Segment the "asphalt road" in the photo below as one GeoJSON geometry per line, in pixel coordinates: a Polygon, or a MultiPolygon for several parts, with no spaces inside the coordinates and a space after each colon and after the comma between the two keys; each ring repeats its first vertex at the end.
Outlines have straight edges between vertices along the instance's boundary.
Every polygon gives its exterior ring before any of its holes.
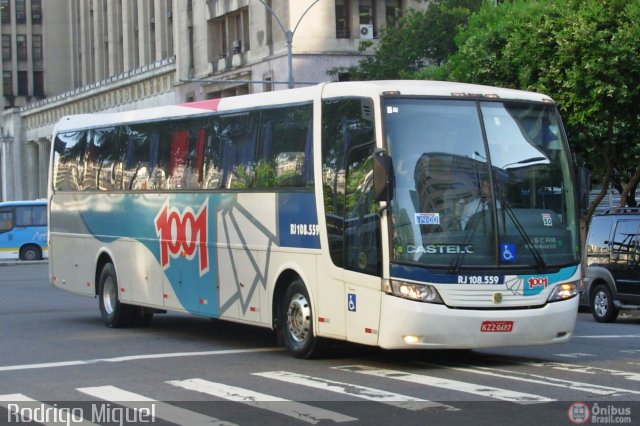
{"type": "Polygon", "coordinates": [[[551,424],[640,423],[640,316],[625,314],[614,324],[597,324],[588,312],[580,313],[573,340],[565,345],[507,348],[476,351],[389,351],[337,343],[325,359],[297,361],[276,345],[272,331],[174,313],[156,316],[148,328],[107,329],[101,321],[96,300],[63,292],[48,285],[47,263],[0,265],[0,424],[24,424],[31,416],[43,424],[144,424],[268,424],[464,424],[551,424]]]}

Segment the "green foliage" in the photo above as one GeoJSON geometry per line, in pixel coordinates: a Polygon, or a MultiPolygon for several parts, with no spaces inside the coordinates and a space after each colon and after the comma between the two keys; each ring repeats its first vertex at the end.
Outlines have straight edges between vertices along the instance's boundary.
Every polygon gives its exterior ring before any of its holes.
{"type": "MultiPolygon", "coordinates": [[[[352,80],[366,80],[403,78],[421,69],[427,64],[441,64],[456,48],[453,37],[458,27],[465,24],[469,16],[475,11],[479,10],[484,0],[434,0],[426,11],[409,10],[400,20],[398,27],[386,27],[381,30],[378,44],[374,48],[374,54],[364,59],[356,66],[345,69],[333,69],[328,73],[348,72],[352,80]]],[[[361,41],[360,50],[364,52],[375,44],[370,41],[361,41]]]]}
{"type": "MultiPolygon", "coordinates": [[[[560,107],[574,152],[586,159],[593,175],[605,180],[611,177],[621,190],[640,166],[640,142],[638,132],[640,123],[640,2],[621,0],[521,0],[494,6],[486,5],[468,21],[468,26],[455,37],[458,50],[442,65],[425,68],[411,75],[417,78],[454,80],[544,92],[553,97],[560,107]]],[[[635,188],[632,184],[626,191],[634,196],[635,188]]]]}

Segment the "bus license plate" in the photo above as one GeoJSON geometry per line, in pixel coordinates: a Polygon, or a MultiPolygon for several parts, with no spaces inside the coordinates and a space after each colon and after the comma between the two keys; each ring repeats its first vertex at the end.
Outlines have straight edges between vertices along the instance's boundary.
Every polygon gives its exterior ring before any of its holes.
{"type": "Polygon", "coordinates": [[[513,321],[483,321],[481,325],[481,332],[511,332],[513,328],[513,321]]]}

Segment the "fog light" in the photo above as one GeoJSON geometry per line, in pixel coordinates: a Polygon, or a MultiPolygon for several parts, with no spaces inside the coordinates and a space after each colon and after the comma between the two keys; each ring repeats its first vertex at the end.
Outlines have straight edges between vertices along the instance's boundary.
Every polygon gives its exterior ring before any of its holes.
{"type": "Polygon", "coordinates": [[[410,344],[415,344],[420,342],[420,338],[417,336],[404,336],[403,339],[405,343],[410,344]]]}

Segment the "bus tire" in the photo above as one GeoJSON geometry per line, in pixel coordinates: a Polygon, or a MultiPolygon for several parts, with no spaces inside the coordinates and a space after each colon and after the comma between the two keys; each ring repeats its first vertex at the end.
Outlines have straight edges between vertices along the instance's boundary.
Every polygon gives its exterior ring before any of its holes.
{"type": "Polygon", "coordinates": [[[99,283],[99,305],[102,317],[106,325],[111,328],[116,328],[129,326],[134,319],[135,311],[135,307],[121,303],[118,298],[119,290],[115,269],[112,263],[106,263],[101,271],[99,283]]]}
{"type": "Polygon", "coordinates": [[[38,246],[32,245],[26,245],[20,249],[19,259],[23,261],[29,261],[38,260],[42,259],[42,254],[41,250],[38,246]]]}
{"type": "Polygon", "coordinates": [[[291,282],[285,291],[280,311],[280,330],[282,341],[292,356],[296,358],[306,359],[318,354],[319,345],[318,338],[314,335],[313,320],[313,313],[312,308],[307,290],[302,280],[298,278],[291,282]]]}

